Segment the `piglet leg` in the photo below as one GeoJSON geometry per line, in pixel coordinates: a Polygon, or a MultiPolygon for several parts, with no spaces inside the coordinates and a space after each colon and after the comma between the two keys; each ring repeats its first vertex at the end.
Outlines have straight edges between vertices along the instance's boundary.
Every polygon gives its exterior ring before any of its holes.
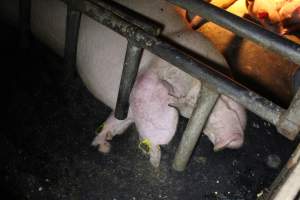
{"type": "Polygon", "coordinates": [[[155,168],[159,167],[161,158],[161,152],[160,147],[161,146],[157,145],[152,144],[149,152],[150,158],[150,162],[155,168]]]}
{"type": "Polygon", "coordinates": [[[103,153],[108,153],[110,150],[110,144],[108,141],[112,140],[112,139],[115,135],[119,135],[123,133],[128,127],[129,125],[133,123],[133,121],[131,117],[131,113],[129,110],[128,117],[124,120],[119,120],[114,117],[114,113],[113,111],[105,122],[104,122],[102,130],[98,134],[94,139],[92,143],[93,146],[98,146],[98,150],[103,153]]]}

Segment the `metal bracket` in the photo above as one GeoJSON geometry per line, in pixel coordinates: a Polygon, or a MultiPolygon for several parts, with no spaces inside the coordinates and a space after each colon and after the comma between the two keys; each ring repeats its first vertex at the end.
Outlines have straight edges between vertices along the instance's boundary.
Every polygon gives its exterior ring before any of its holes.
{"type": "Polygon", "coordinates": [[[293,99],[288,109],[281,115],[279,120],[276,126],[278,131],[281,133],[283,133],[288,139],[293,140],[295,139],[298,134],[300,130],[300,90],[299,88],[293,99]]]}

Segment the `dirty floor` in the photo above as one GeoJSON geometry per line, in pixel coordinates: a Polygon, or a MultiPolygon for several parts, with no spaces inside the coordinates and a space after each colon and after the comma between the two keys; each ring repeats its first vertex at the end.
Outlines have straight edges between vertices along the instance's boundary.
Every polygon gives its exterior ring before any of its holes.
{"type": "Polygon", "coordinates": [[[116,137],[112,143],[112,152],[106,155],[99,154],[90,144],[94,136],[94,129],[107,118],[111,110],[93,97],[87,90],[78,76],[70,76],[69,80],[65,78],[66,71],[63,67],[62,60],[40,44],[33,40],[31,49],[23,51],[17,47],[17,34],[14,29],[6,28],[1,32],[1,91],[2,95],[0,137],[0,170],[1,196],[8,199],[83,200],[149,200],[153,199],[188,200],[196,199],[213,200],[234,200],[255,199],[258,193],[270,185],[295,147],[296,142],[291,142],[278,134],[273,126],[249,112],[246,133],[245,145],[239,150],[224,150],[220,152],[214,153],[211,144],[206,136],[202,136],[196,148],[186,171],[182,172],[175,172],[171,166],[175,151],[188,120],[181,118],[178,127],[178,132],[170,144],[162,148],[162,160],[160,168],[156,170],[151,167],[147,157],[138,147],[138,137],[134,127],[130,127],[126,134],[116,137]]]}

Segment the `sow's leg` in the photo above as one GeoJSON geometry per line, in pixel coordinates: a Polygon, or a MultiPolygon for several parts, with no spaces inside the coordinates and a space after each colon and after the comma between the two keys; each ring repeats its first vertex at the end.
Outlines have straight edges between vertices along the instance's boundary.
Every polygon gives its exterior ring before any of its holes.
{"type": "Polygon", "coordinates": [[[133,89],[131,95],[130,100],[130,104],[132,112],[133,117],[142,142],[147,141],[146,143],[148,147],[148,152],[150,156],[150,162],[154,167],[158,167],[160,163],[161,153],[159,145],[168,144],[173,137],[176,131],[178,119],[178,113],[176,109],[167,105],[174,99],[168,94],[172,90],[172,86],[167,82],[159,79],[158,75],[154,73],[150,70],[148,70],[139,76],[133,89]]]}
{"type": "Polygon", "coordinates": [[[109,152],[110,146],[108,141],[112,139],[113,136],[123,133],[130,124],[134,122],[140,135],[141,142],[146,141],[146,143],[150,157],[150,162],[154,167],[158,167],[160,163],[161,153],[159,145],[168,144],[174,135],[177,127],[178,117],[178,113],[176,109],[168,105],[174,98],[168,94],[172,91],[172,86],[167,82],[159,79],[158,75],[149,70],[139,75],[131,93],[129,113],[127,119],[123,120],[118,120],[114,117],[112,112],[111,116],[105,121],[102,131],[95,138],[91,145],[95,146],[99,145],[99,151],[104,153],[109,152]]]}
{"type": "Polygon", "coordinates": [[[119,120],[114,117],[114,112],[112,112],[108,118],[103,124],[102,130],[98,134],[94,139],[92,143],[93,146],[98,146],[98,150],[103,153],[108,153],[110,150],[110,145],[109,141],[116,135],[120,135],[121,134],[127,129],[129,125],[133,123],[133,120],[130,115],[132,114],[129,111],[128,117],[124,120],[119,120]]]}

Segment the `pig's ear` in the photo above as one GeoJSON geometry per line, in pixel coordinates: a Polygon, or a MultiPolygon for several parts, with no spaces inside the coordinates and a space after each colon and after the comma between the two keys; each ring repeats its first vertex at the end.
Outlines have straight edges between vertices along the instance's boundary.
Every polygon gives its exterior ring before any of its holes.
{"type": "Polygon", "coordinates": [[[168,81],[164,80],[160,80],[162,84],[163,84],[166,89],[167,87],[168,93],[168,94],[172,96],[176,96],[174,88],[168,81]]]}
{"type": "Polygon", "coordinates": [[[215,152],[220,151],[226,148],[235,149],[240,148],[243,144],[243,138],[242,134],[238,133],[234,133],[230,134],[230,137],[227,137],[218,141],[214,144],[214,150],[215,152]]]}
{"type": "Polygon", "coordinates": [[[167,81],[165,80],[161,80],[162,84],[168,89],[169,101],[168,107],[169,106],[175,108],[182,116],[188,118],[190,117],[193,110],[193,105],[189,105],[187,99],[187,97],[177,97],[177,95],[175,91],[173,86],[167,81]]]}
{"type": "Polygon", "coordinates": [[[174,107],[180,114],[182,116],[186,118],[190,118],[191,115],[193,111],[193,106],[190,105],[186,103],[181,101],[181,99],[176,99],[176,100],[168,104],[170,107],[174,107]]]}

